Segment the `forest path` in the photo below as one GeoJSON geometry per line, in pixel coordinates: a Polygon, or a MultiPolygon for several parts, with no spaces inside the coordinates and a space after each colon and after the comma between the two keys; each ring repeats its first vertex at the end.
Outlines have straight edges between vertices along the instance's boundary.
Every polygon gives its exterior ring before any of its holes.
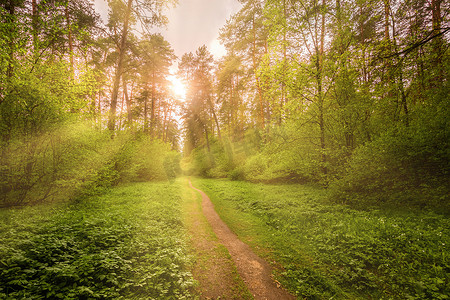
{"type": "Polygon", "coordinates": [[[196,191],[190,188],[186,181],[183,199],[183,204],[184,222],[188,230],[190,237],[190,243],[194,252],[195,262],[192,272],[194,277],[199,284],[195,291],[201,299],[254,299],[237,271],[236,267],[227,249],[219,240],[205,216],[202,207],[202,200],[196,191]]]}
{"type": "Polygon", "coordinates": [[[189,179],[189,186],[200,193],[202,197],[202,207],[203,213],[219,240],[228,250],[239,274],[242,278],[255,299],[279,300],[288,299],[296,299],[295,297],[279,287],[271,277],[271,267],[267,262],[256,255],[247,244],[243,243],[228,227],[220,218],[214,208],[214,206],[208,196],[202,191],[194,187],[189,179]]]}

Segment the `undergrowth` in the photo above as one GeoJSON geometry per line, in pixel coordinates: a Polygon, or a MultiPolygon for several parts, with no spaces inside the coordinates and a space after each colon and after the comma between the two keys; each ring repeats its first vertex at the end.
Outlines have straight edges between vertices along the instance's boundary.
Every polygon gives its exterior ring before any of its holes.
{"type": "Polygon", "coordinates": [[[141,183],[113,189],[111,192],[99,197],[93,197],[68,205],[44,205],[4,210],[0,210],[0,299],[185,299],[191,299],[190,290],[195,283],[189,271],[191,260],[187,252],[180,210],[179,184],[159,183],[141,183]]]}
{"type": "Polygon", "coordinates": [[[298,185],[268,185],[222,180],[196,179],[194,184],[205,191],[211,198],[220,216],[240,238],[249,243],[261,255],[279,264],[276,273],[278,280],[301,299],[448,299],[450,292],[450,267],[448,253],[448,246],[450,242],[450,222],[448,217],[427,211],[375,210],[356,210],[345,206],[327,203],[327,194],[323,189],[298,185]]]}

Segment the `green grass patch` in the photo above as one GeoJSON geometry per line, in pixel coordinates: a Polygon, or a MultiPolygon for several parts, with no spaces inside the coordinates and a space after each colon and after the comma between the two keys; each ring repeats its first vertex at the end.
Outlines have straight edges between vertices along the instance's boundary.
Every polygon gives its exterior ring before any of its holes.
{"type": "Polygon", "coordinates": [[[209,195],[221,217],[240,238],[248,243],[262,256],[277,266],[276,277],[283,285],[300,298],[319,299],[448,299],[450,294],[450,270],[448,248],[450,241],[450,222],[447,216],[425,211],[385,210],[355,210],[343,205],[331,204],[327,201],[326,191],[320,188],[298,185],[269,185],[223,180],[195,179],[193,183],[209,195]]]}
{"type": "Polygon", "coordinates": [[[189,270],[192,262],[187,249],[186,236],[182,221],[180,200],[181,182],[172,183],[142,183],[116,188],[102,196],[89,198],[75,203],[65,204],[42,205],[17,209],[0,210],[0,299],[60,299],[190,299],[194,281],[189,270]]]}

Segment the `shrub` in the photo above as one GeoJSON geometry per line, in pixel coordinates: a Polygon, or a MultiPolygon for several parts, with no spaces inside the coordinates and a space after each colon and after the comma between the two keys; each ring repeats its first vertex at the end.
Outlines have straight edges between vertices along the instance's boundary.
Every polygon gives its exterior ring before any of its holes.
{"type": "MultiPolygon", "coordinates": [[[[405,204],[434,205],[442,206],[443,202],[448,195],[449,153],[448,141],[450,140],[446,118],[441,114],[446,114],[445,110],[440,113],[434,114],[432,119],[419,119],[408,126],[399,126],[387,132],[371,142],[358,148],[353,154],[349,162],[346,172],[343,177],[331,185],[336,200],[347,202],[356,202],[361,201],[377,203],[389,201],[397,202],[401,201],[405,204]]],[[[426,112],[421,112],[426,116],[426,112]]]]}
{"type": "Polygon", "coordinates": [[[2,147],[1,171],[2,175],[0,183],[1,196],[0,201],[2,206],[6,206],[37,202],[49,199],[60,199],[73,196],[81,189],[94,188],[94,182],[109,180],[114,181],[113,174],[108,173],[105,167],[114,153],[114,147],[111,147],[108,135],[80,122],[73,123],[67,122],[64,126],[33,137],[15,138],[2,147]]]}
{"type": "Polygon", "coordinates": [[[118,173],[120,182],[131,182],[148,181],[174,179],[176,175],[180,173],[180,158],[178,153],[170,149],[170,145],[159,140],[155,140],[148,136],[139,134],[132,139],[124,135],[125,140],[122,143],[121,148],[115,159],[115,166],[118,173]]]}

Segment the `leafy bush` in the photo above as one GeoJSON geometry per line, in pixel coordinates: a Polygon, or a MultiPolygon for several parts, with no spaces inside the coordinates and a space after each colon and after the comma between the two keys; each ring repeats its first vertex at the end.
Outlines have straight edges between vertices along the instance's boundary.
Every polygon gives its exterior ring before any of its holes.
{"type": "Polygon", "coordinates": [[[28,61],[14,66],[14,75],[3,82],[0,104],[0,206],[18,205],[50,199],[59,199],[73,195],[95,177],[97,172],[105,163],[109,156],[105,147],[105,135],[78,121],[74,121],[81,113],[86,111],[89,102],[85,100],[92,92],[94,83],[88,78],[92,75],[86,70],[80,73],[77,80],[71,80],[71,70],[67,62],[53,60],[51,64],[39,63],[28,65],[28,61]]]}
{"type": "Polygon", "coordinates": [[[172,180],[176,178],[176,176],[181,174],[181,168],[180,164],[181,158],[181,154],[177,152],[173,151],[167,153],[164,159],[163,164],[166,175],[169,180],[172,180]]]}
{"type": "Polygon", "coordinates": [[[88,93],[91,87],[88,82],[78,83],[70,82],[70,70],[64,62],[53,62],[52,64],[44,65],[35,65],[32,73],[26,66],[15,69],[15,74],[3,88],[0,104],[0,134],[2,142],[8,141],[12,139],[42,134],[56,125],[68,119],[72,115],[70,111],[79,111],[88,105],[84,100],[82,96],[88,93]]]}
{"type": "Polygon", "coordinates": [[[135,138],[128,132],[111,140],[109,132],[99,130],[80,122],[66,122],[64,126],[32,138],[17,139],[2,148],[0,188],[0,206],[9,206],[75,197],[96,195],[119,183],[143,181],[173,179],[179,172],[179,154],[171,150],[169,145],[145,136],[139,136],[135,138]]]}
{"type": "Polygon", "coordinates": [[[248,157],[256,153],[258,138],[254,132],[249,131],[243,140],[233,141],[227,137],[222,137],[222,141],[211,136],[209,150],[204,147],[199,147],[193,150],[189,156],[184,158],[184,165],[185,172],[189,175],[198,175],[210,178],[223,178],[230,177],[244,179],[245,171],[243,167],[248,157]]]}
{"type": "Polygon", "coordinates": [[[148,136],[139,134],[131,139],[124,135],[125,141],[122,142],[121,148],[115,159],[115,167],[119,175],[119,182],[133,182],[172,179],[180,172],[179,161],[179,157],[178,153],[170,149],[170,145],[158,140],[154,140],[148,136]]]}
{"type": "Polygon", "coordinates": [[[245,178],[245,174],[241,167],[240,169],[239,167],[229,172],[228,177],[229,178],[234,181],[240,180],[244,180],[245,178]]]}
{"type": "Polygon", "coordinates": [[[350,159],[348,167],[343,175],[342,179],[336,181],[332,186],[335,198],[351,203],[360,202],[368,202],[377,203],[389,201],[405,204],[429,205],[448,209],[448,186],[447,182],[450,171],[449,160],[449,146],[450,134],[448,130],[448,109],[434,111],[432,119],[429,111],[419,112],[422,117],[408,126],[401,126],[387,132],[371,142],[358,148],[350,159]]]}
{"type": "Polygon", "coordinates": [[[209,172],[212,168],[213,164],[213,157],[208,153],[207,149],[199,148],[197,148],[192,151],[191,155],[189,171],[188,170],[189,175],[198,175],[206,177],[209,177],[209,172]]]}
{"type": "Polygon", "coordinates": [[[112,144],[107,134],[79,122],[72,123],[68,122],[63,127],[29,138],[17,138],[2,147],[1,174],[0,184],[1,190],[1,196],[0,205],[4,206],[22,204],[42,201],[48,199],[61,199],[73,196],[81,189],[94,189],[94,187],[109,187],[114,180],[114,174],[109,173],[107,166],[117,147],[112,144]]]}

